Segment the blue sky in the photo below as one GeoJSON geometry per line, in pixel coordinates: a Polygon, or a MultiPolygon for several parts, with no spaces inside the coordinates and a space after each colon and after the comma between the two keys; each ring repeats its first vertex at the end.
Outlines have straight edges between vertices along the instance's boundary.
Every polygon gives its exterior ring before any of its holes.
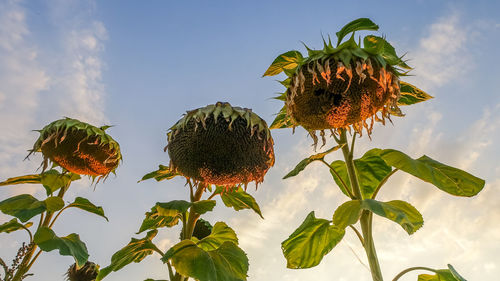
{"type": "MultiPolygon", "coordinates": [[[[463,168],[486,180],[487,185],[480,195],[472,199],[453,198],[426,184],[404,175],[395,175],[380,195],[383,200],[401,199],[409,201],[423,213],[426,222],[423,228],[410,237],[395,224],[376,218],[375,237],[384,274],[388,280],[403,268],[416,265],[440,268],[451,262],[470,280],[494,280],[500,273],[499,247],[500,227],[490,222],[500,220],[500,167],[498,163],[500,134],[500,92],[494,83],[500,76],[498,47],[500,35],[500,4],[494,1],[193,1],[20,1],[0,0],[0,169],[0,179],[35,172],[41,157],[21,161],[38,136],[33,130],[63,116],[78,118],[96,125],[113,124],[109,132],[121,144],[124,161],[115,177],[111,177],[94,191],[87,179],[75,184],[67,200],[84,195],[104,208],[111,222],[75,211],[68,211],[55,226],[55,232],[63,236],[76,231],[87,244],[93,261],[105,267],[113,253],[134,237],[146,211],[157,202],[186,198],[188,193],[181,180],[135,183],[146,173],[155,169],[158,164],[168,164],[168,155],[163,152],[167,130],[185,111],[220,101],[250,108],[270,123],[282,104],[268,98],[283,89],[274,79],[260,77],[277,55],[292,49],[305,51],[300,41],[317,48],[321,47],[321,34],[332,35],[346,23],[358,17],[370,17],[400,54],[407,52],[415,76],[406,79],[436,97],[431,101],[403,109],[407,115],[384,127],[377,125],[371,141],[364,137],[358,143],[359,154],[373,147],[400,149],[415,157],[425,154],[444,163],[463,168]]],[[[289,130],[274,131],[276,162],[257,191],[250,190],[261,205],[265,221],[249,211],[238,212],[219,206],[207,217],[209,221],[225,220],[235,229],[250,260],[249,280],[325,280],[368,280],[369,273],[355,255],[366,264],[364,254],[351,232],[317,267],[306,270],[288,270],[279,245],[302,221],[310,210],[315,210],[318,217],[328,218],[344,199],[323,167],[313,164],[297,178],[280,180],[296,163],[313,152],[305,132],[299,128],[294,135],[289,130]]],[[[134,264],[108,276],[106,280],[143,280],[147,278],[166,278],[168,272],[155,255],[138,264],[134,264]]],[[[72,261],[70,257],[60,257],[55,252],[43,254],[33,269],[35,280],[59,280],[72,261]]],[[[0,251],[6,260],[15,254],[24,234],[0,235],[0,251]]],[[[163,250],[175,244],[179,229],[163,230],[156,239],[163,250]]],[[[0,199],[25,191],[42,196],[39,186],[0,189],[0,199]]],[[[0,214],[0,224],[10,218],[0,214]]],[[[407,276],[405,280],[416,280],[416,276],[407,276]]],[[[331,155],[330,162],[341,156],[331,155]]]]}

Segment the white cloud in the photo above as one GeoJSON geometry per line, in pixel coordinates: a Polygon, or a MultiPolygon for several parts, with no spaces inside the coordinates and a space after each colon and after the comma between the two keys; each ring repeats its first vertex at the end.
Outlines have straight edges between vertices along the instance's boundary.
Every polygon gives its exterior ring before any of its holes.
{"type": "Polygon", "coordinates": [[[38,63],[39,50],[35,43],[31,41],[29,28],[26,23],[26,17],[24,9],[14,1],[0,3],[0,113],[0,132],[0,175],[11,175],[25,165],[21,160],[32,142],[30,133],[35,123],[36,111],[39,104],[39,93],[47,88],[49,79],[45,69],[38,63]]]}
{"type": "Polygon", "coordinates": [[[415,68],[412,74],[416,75],[415,80],[419,81],[419,85],[425,89],[429,89],[441,86],[460,75],[465,73],[472,68],[472,60],[467,51],[466,45],[468,42],[468,33],[466,27],[462,25],[460,14],[456,11],[441,18],[437,22],[432,24],[427,31],[428,35],[420,40],[418,48],[411,53],[413,58],[411,61],[415,68]]]}

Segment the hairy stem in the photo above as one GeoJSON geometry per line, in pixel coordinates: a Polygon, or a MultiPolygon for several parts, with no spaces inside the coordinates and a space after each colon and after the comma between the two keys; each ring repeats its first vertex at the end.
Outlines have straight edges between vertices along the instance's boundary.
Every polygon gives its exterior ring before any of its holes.
{"type": "MultiPolygon", "coordinates": [[[[382,275],[375,248],[372,232],[372,214],[371,212],[364,210],[361,216],[360,221],[363,237],[363,245],[368,259],[373,281],[383,281],[382,275]]],[[[356,170],[353,159],[353,151],[349,149],[347,142],[346,130],[342,130],[339,140],[339,144],[344,144],[342,149],[351,186],[355,196],[355,199],[363,200],[356,170]]],[[[353,141],[351,145],[354,145],[354,139],[353,141]]]]}
{"type": "Polygon", "coordinates": [[[405,274],[411,271],[418,270],[425,270],[430,271],[436,273],[437,271],[433,269],[425,267],[412,267],[407,269],[406,269],[401,272],[397,275],[395,277],[392,281],[396,281],[400,278],[405,274]]]}
{"type": "MultiPolygon", "coordinates": [[[[34,254],[37,248],[37,244],[32,244],[29,250],[24,257],[14,275],[11,281],[21,281],[41,253],[40,251],[33,257],[34,254]]],[[[37,229],[37,231],[42,227],[51,227],[51,220],[54,213],[52,212],[47,212],[45,216],[41,215],[40,223],[37,229]]],[[[72,182],[70,181],[67,186],[61,187],[57,196],[62,198],[72,182]]]]}

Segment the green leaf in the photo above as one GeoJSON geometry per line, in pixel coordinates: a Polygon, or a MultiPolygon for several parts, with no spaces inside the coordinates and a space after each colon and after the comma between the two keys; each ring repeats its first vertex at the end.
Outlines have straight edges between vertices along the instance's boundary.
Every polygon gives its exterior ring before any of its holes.
{"type": "Polygon", "coordinates": [[[261,212],[260,208],[255,199],[255,198],[246,192],[241,187],[237,187],[239,188],[230,192],[225,192],[220,195],[224,204],[228,207],[232,207],[234,210],[238,211],[244,209],[252,209],[256,213],[262,218],[264,218],[261,212]]]}
{"type": "Polygon", "coordinates": [[[78,234],[73,233],[67,236],[63,237],[58,237],[50,228],[46,227],[42,227],[34,234],[34,242],[39,246],[42,251],[49,252],[58,248],[60,255],[68,256],[72,256],[74,258],[77,265],[79,267],[83,266],[87,261],[89,256],[87,249],[85,245],[80,239],[78,234]]]}
{"type": "Polygon", "coordinates": [[[55,196],[51,196],[44,200],[44,201],[47,211],[52,212],[54,212],[60,210],[64,207],[65,204],[62,198],[55,196]]]}
{"type": "MultiPolygon", "coordinates": [[[[380,153],[380,149],[374,149],[367,151],[361,158],[353,160],[356,168],[356,169],[363,198],[370,198],[380,183],[392,170],[378,154],[380,153]]],[[[351,191],[352,191],[351,185],[349,180],[346,166],[344,161],[338,160],[331,163],[330,167],[336,171],[341,178],[339,179],[336,174],[330,171],[337,185],[341,188],[342,192],[348,196],[348,194],[343,187],[342,181],[346,184],[351,191]]]]}
{"type": "Polygon", "coordinates": [[[74,173],[70,173],[62,174],[56,170],[52,169],[41,174],[41,183],[46,190],[47,196],[51,195],[54,192],[60,189],[60,188],[69,186],[72,181],[80,180],[80,175],[74,173]]]}
{"type": "Polygon", "coordinates": [[[201,215],[207,212],[212,211],[216,204],[216,201],[214,200],[202,200],[192,203],[192,207],[194,211],[195,212],[201,215]]]}
{"type": "Polygon", "coordinates": [[[399,200],[395,200],[387,202],[382,202],[371,199],[364,199],[361,204],[362,208],[370,211],[378,215],[389,219],[401,225],[404,230],[409,234],[412,234],[422,227],[423,223],[423,219],[422,216],[417,209],[408,203],[404,201],[399,200]]]}
{"type": "Polygon", "coordinates": [[[282,250],[284,255],[287,260],[287,268],[309,268],[318,265],[324,256],[332,250],[341,240],[346,232],[342,229],[330,224],[330,221],[323,219],[317,219],[312,211],[306,218],[304,222],[291,234],[289,238],[282,242],[282,250]]]}
{"type": "Polygon", "coordinates": [[[109,221],[107,217],[105,216],[103,208],[101,206],[97,206],[92,203],[87,199],[82,197],[76,197],[74,202],[68,205],[68,207],[73,207],[78,208],[83,210],[100,216],[104,218],[108,221],[109,221]]]}
{"type": "Polygon", "coordinates": [[[129,264],[133,262],[138,263],[148,256],[152,254],[158,248],[153,244],[152,240],[157,234],[157,230],[152,230],[147,233],[146,237],[139,239],[132,238],[130,242],[123,248],[114,254],[111,259],[111,264],[105,268],[101,269],[95,281],[101,280],[113,271],[117,271],[129,264]]]}
{"type": "Polygon", "coordinates": [[[7,199],[0,202],[0,210],[5,214],[13,216],[19,218],[23,222],[27,221],[33,217],[42,213],[46,210],[46,206],[44,201],[40,201],[28,194],[22,194],[7,199]]]}
{"type": "Polygon", "coordinates": [[[393,66],[398,66],[405,69],[413,69],[405,63],[401,58],[397,56],[396,52],[393,46],[383,38],[376,36],[370,35],[365,38],[365,50],[370,52],[373,54],[380,54],[385,61],[389,64],[393,66]]]}
{"type": "Polygon", "coordinates": [[[159,169],[156,171],[151,172],[143,176],[143,177],[139,182],[149,179],[154,178],[156,181],[169,180],[181,174],[171,170],[170,167],[165,166],[163,165],[159,165],[159,169]]]}
{"type": "Polygon", "coordinates": [[[398,105],[410,105],[425,101],[433,98],[433,97],[416,87],[408,83],[401,81],[400,82],[400,88],[401,96],[397,102],[398,105]]]}
{"type": "Polygon", "coordinates": [[[6,181],[0,182],[0,186],[12,185],[23,184],[39,184],[41,181],[41,176],[38,174],[34,174],[32,175],[26,175],[12,178],[8,178],[6,181]]]}
{"type": "Polygon", "coordinates": [[[345,183],[351,192],[352,194],[352,188],[351,188],[346,166],[344,161],[340,160],[336,160],[331,163],[330,166],[331,169],[330,172],[333,178],[337,185],[340,189],[346,196],[350,197],[350,196],[344,185],[344,183],[345,183]]]}
{"type": "Polygon", "coordinates": [[[286,109],[286,105],[282,107],[282,108],[278,113],[276,117],[269,128],[272,129],[290,128],[294,126],[290,118],[287,114],[286,109]]]}
{"type": "Polygon", "coordinates": [[[197,246],[207,251],[218,249],[224,242],[228,241],[233,243],[237,245],[238,241],[236,234],[233,229],[229,227],[226,223],[222,222],[217,222],[212,229],[212,233],[208,236],[204,238],[197,242],[197,246]]]}
{"type": "Polygon", "coordinates": [[[24,225],[18,222],[17,218],[14,218],[9,221],[0,225],[0,233],[4,232],[6,233],[10,233],[18,230],[27,228],[31,226],[33,224],[30,222],[24,225]]]}
{"type": "Polygon", "coordinates": [[[345,229],[347,226],[355,224],[359,219],[361,215],[362,211],[361,202],[360,200],[352,200],[344,203],[338,207],[335,211],[333,215],[333,224],[337,226],[338,228],[345,229]]]}
{"type": "Polygon", "coordinates": [[[151,211],[146,213],[146,217],[143,221],[137,234],[150,229],[155,229],[163,227],[172,227],[178,224],[179,220],[186,211],[191,207],[192,203],[182,200],[175,200],[165,203],[157,203],[151,210],[151,211]]]}
{"type": "Polygon", "coordinates": [[[344,145],[338,145],[321,153],[315,154],[309,157],[304,159],[297,164],[295,168],[282,178],[284,179],[298,175],[301,171],[302,171],[311,163],[315,161],[320,161],[324,159],[324,157],[330,153],[335,151],[341,148],[344,145]]]}
{"type": "Polygon", "coordinates": [[[56,170],[52,169],[45,172],[38,174],[26,175],[7,179],[6,181],[0,182],[0,186],[10,185],[25,184],[42,184],[46,190],[48,196],[60,188],[69,184],[69,182],[74,181],[80,179],[80,175],[72,173],[62,174],[56,170]]]}
{"type": "Polygon", "coordinates": [[[350,33],[353,32],[360,30],[378,30],[379,26],[377,25],[369,19],[367,18],[359,18],[345,25],[340,31],[336,33],[336,35],[338,39],[337,46],[339,46],[344,37],[350,33]]]}
{"type": "MultiPolygon", "coordinates": [[[[463,277],[459,275],[455,275],[454,273],[459,274],[454,270],[452,266],[450,269],[445,269],[437,270],[436,274],[434,275],[424,274],[420,274],[418,277],[418,281],[466,281],[463,277]]],[[[449,267],[452,265],[448,265],[449,267]]]]}
{"type": "Polygon", "coordinates": [[[278,74],[285,70],[289,70],[294,69],[303,61],[303,57],[301,53],[299,51],[293,50],[282,54],[277,57],[266,71],[263,76],[273,76],[278,74]]]}
{"type": "Polygon", "coordinates": [[[238,246],[233,243],[225,241],[218,249],[211,251],[206,251],[199,247],[192,240],[184,240],[169,249],[162,259],[165,262],[171,259],[172,264],[181,275],[188,276],[200,281],[237,281],[246,280],[248,268],[248,259],[246,255],[238,246]]]}
{"type": "Polygon", "coordinates": [[[458,196],[470,197],[475,195],[483,189],[485,181],[459,169],[445,165],[426,156],[425,155],[417,159],[413,159],[407,155],[399,151],[391,149],[387,149],[382,151],[380,155],[385,161],[388,164],[421,179],[434,185],[440,189],[450,194],[458,196]]]}
{"type": "Polygon", "coordinates": [[[243,250],[233,243],[229,242],[225,242],[216,250],[208,252],[214,264],[217,277],[217,281],[242,281],[247,279],[248,266],[249,266],[248,258],[243,250]]]}
{"type": "Polygon", "coordinates": [[[169,280],[161,279],[163,280],[158,280],[149,278],[143,281],[167,281],[169,280]]]}

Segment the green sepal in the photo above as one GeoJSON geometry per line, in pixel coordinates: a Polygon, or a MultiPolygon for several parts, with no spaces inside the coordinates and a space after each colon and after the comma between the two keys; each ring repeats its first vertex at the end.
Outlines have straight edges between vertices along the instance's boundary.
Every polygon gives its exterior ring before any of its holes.
{"type": "Polygon", "coordinates": [[[406,82],[400,81],[400,95],[401,95],[397,102],[398,105],[410,105],[425,101],[434,98],[428,94],[420,89],[406,82]]]}
{"type": "Polygon", "coordinates": [[[277,57],[263,75],[263,76],[273,76],[278,74],[285,70],[295,69],[303,60],[302,54],[299,51],[293,50],[282,54],[277,57]]]}
{"type": "Polygon", "coordinates": [[[269,128],[271,129],[275,129],[288,128],[294,127],[294,124],[291,119],[287,114],[286,108],[285,104],[280,110],[276,116],[276,117],[269,128]]]}
{"type": "Polygon", "coordinates": [[[337,39],[338,37],[337,46],[339,46],[344,37],[350,33],[353,32],[353,36],[355,31],[364,30],[378,30],[379,26],[377,25],[369,19],[367,18],[361,18],[354,20],[345,25],[341,30],[336,33],[337,39]]]}

